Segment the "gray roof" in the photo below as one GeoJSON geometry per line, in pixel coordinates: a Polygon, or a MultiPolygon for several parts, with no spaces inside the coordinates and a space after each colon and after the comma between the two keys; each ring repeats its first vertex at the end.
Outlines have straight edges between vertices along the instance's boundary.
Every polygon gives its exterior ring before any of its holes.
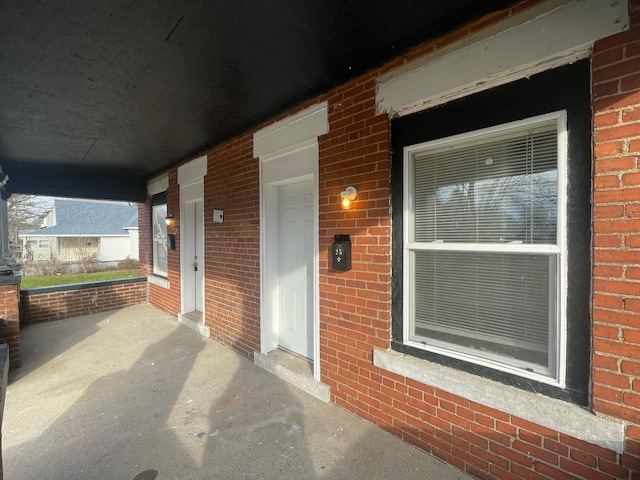
{"type": "Polygon", "coordinates": [[[127,235],[125,228],[137,227],[137,212],[138,208],[136,204],[78,200],[54,199],[54,208],[56,225],[27,233],[23,236],[99,236],[127,235]]]}

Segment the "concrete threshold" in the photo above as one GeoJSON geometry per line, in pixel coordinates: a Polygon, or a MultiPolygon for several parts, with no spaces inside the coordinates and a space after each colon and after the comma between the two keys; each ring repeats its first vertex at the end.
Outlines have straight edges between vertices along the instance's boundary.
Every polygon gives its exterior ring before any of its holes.
{"type": "Polygon", "coordinates": [[[198,333],[204,337],[209,338],[210,334],[209,327],[206,327],[203,323],[203,316],[202,312],[196,311],[183,314],[178,314],[178,321],[182,324],[198,333]]]}
{"type": "Polygon", "coordinates": [[[309,360],[290,353],[281,349],[277,349],[267,354],[263,354],[259,352],[254,352],[254,362],[263,368],[316,398],[324,402],[330,402],[330,387],[314,379],[313,374],[313,362],[309,360]]]}

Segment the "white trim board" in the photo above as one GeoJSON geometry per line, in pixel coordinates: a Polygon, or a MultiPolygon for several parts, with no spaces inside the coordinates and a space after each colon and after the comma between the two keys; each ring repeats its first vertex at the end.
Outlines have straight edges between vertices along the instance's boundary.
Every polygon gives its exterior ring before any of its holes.
{"type": "Polygon", "coordinates": [[[165,173],[147,182],[147,194],[152,195],[164,192],[168,189],[168,174],[165,173]]]}
{"type": "Polygon", "coordinates": [[[402,116],[447,102],[451,100],[494,87],[588,57],[595,41],[628,29],[629,23],[627,0],[575,0],[570,2],[551,0],[502,22],[470,38],[464,39],[441,51],[435,52],[380,77],[377,81],[376,106],[377,114],[387,113],[393,116],[402,116]],[[487,31],[494,33],[486,38],[487,31]]]}
{"type": "Polygon", "coordinates": [[[147,277],[147,282],[150,284],[156,285],[166,289],[170,289],[170,283],[167,279],[159,277],[155,275],[150,275],[148,276],[147,277]]]}
{"type": "Polygon", "coordinates": [[[306,109],[298,113],[266,127],[256,132],[253,137],[253,153],[254,157],[263,159],[264,157],[272,154],[280,150],[311,139],[315,139],[319,136],[327,133],[329,128],[328,121],[328,102],[323,102],[306,109]]]}
{"type": "Polygon", "coordinates": [[[178,185],[185,185],[199,180],[207,174],[207,156],[203,155],[182,165],[178,169],[178,185]]]}

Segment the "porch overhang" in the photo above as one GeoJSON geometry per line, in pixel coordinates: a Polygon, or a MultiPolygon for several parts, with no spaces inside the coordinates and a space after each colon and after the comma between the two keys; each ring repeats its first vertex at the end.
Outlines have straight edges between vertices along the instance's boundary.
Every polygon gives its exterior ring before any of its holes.
{"type": "Polygon", "coordinates": [[[340,1],[252,2],[153,2],[149,0],[131,3],[91,0],[75,5],[56,0],[48,2],[24,2],[11,0],[3,5],[0,27],[0,165],[10,177],[7,192],[140,201],[146,197],[145,179],[263,122],[289,107],[315,96],[384,63],[420,43],[442,36],[471,20],[512,5],[514,0],[427,2],[408,0],[393,2],[340,1]]]}

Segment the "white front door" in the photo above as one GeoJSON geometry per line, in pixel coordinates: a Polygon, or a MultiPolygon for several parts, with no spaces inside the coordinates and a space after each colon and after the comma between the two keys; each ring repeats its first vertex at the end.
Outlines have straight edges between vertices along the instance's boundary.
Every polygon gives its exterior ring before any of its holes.
{"type": "Polygon", "coordinates": [[[188,313],[194,311],[203,312],[204,308],[203,301],[204,279],[204,209],[202,200],[201,201],[185,202],[183,205],[183,235],[182,244],[183,252],[182,281],[184,290],[183,295],[183,313],[188,313]]]}
{"type": "Polygon", "coordinates": [[[278,187],[278,286],[279,342],[280,346],[308,358],[313,358],[313,244],[314,181],[304,181],[278,187]]]}

